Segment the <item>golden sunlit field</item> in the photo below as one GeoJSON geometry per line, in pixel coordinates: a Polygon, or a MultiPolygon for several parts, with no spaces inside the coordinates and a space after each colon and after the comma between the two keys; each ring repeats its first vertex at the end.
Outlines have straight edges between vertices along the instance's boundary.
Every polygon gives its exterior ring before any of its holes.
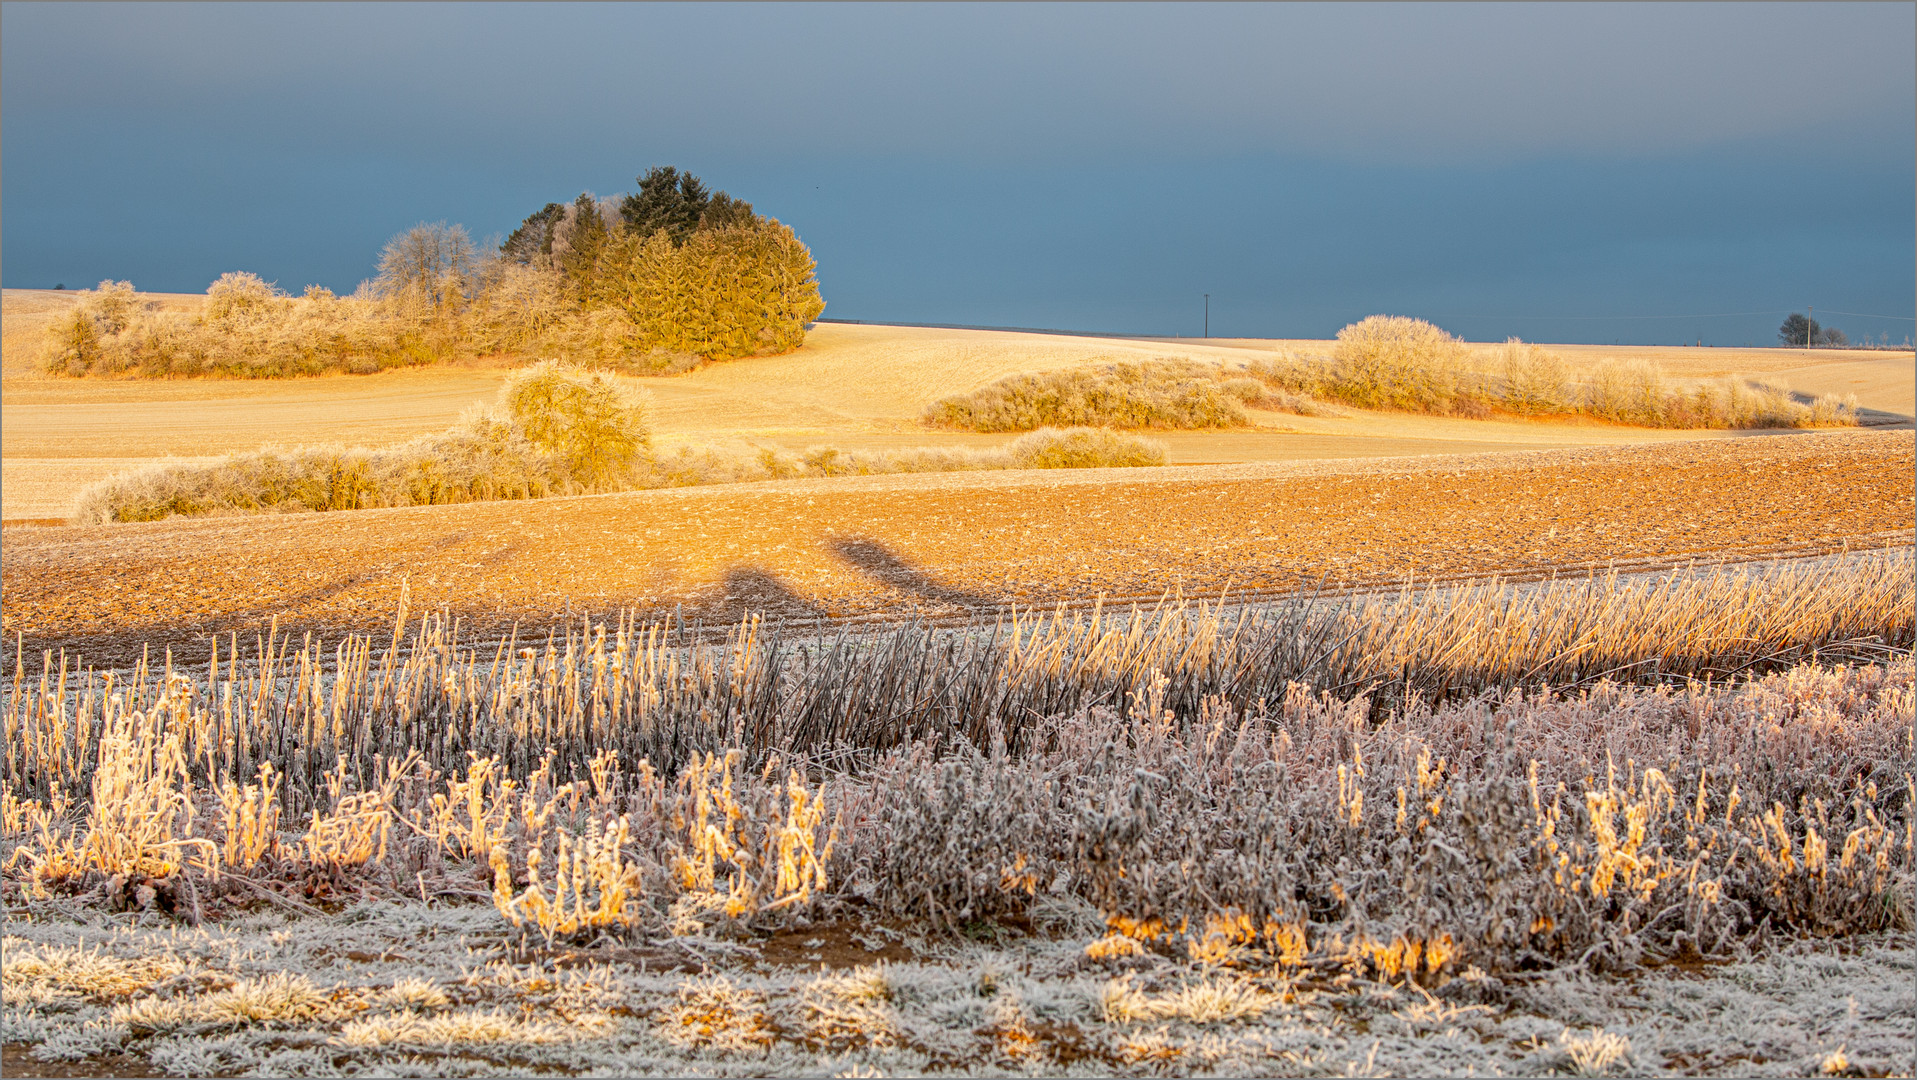
{"type": "MultiPolygon", "coordinates": [[[[443,505],[66,524],[82,487],[134,466],[301,444],[383,445],[446,430],[507,383],[506,360],[277,380],[65,378],[41,373],[45,333],[71,296],[7,289],[0,379],[1,627],[17,655],[5,688],[0,897],[6,903],[4,1073],[11,1075],[1244,1075],[1886,1075],[1908,1070],[1917,795],[1913,770],[1917,378],[1910,353],[1552,346],[1574,366],[1651,358],[1673,382],[1749,377],[1804,397],[1856,395],[1858,426],[1770,430],[1648,429],[1573,417],[1469,419],[1329,406],[1304,414],[1251,407],[1249,426],[1147,433],[1169,448],[1165,466],[810,477],[443,505]]],[[[1331,342],[1133,339],[818,323],[800,350],[639,379],[656,447],[1005,448],[1017,437],[930,428],[927,406],[1007,377],[1130,359],[1238,363],[1330,351],[1331,342]]],[[[183,311],[200,297],[144,297],[183,311]]]]}
{"type": "MultiPolygon", "coordinates": [[[[3,315],[6,335],[0,394],[8,418],[0,437],[5,520],[63,518],[79,486],[158,458],[201,458],[277,443],[387,443],[446,428],[467,409],[491,402],[506,373],[480,365],[261,381],[63,379],[38,373],[44,328],[75,294],[7,289],[3,315]]],[[[1032,334],[820,323],[797,353],[715,364],[680,376],[630,380],[650,392],[652,430],[665,443],[738,439],[795,449],[826,442],[849,448],[1004,445],[1012,437],[929,430],[917,418],[927,404],[1012,374],[1058,369],[1101,359],[1173,356],[1233,362],[1282,350],[1326,350],[1327,341],[1120,340],[1032,334]]],[[[1254,411],[1250,430],[1157,433],[1174,464],[1362,458],[1622,444],[1733,437],[1729,432],[1638,429],[1591,422],[1477,421],[1340,408],[1341,416],[1315,417],[1254,411]]],[[[1556,349],[1580,364],[1614,356],[1651,357],[1675,378],[1775,377],[1803,395],[1855,394],[1870,420],[1907,421],[1917,413],[1911,353],[1560,346],[1556,349]]],[[[151,299],[170,308],[191,309],[201,297],[168,295],[151,299]]]]}

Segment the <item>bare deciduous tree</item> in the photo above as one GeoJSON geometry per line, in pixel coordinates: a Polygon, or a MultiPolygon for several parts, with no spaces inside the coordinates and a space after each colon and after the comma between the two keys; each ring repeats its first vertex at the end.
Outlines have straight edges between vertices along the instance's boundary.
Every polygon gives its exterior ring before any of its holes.
{"type": "Polygon", "coordinates": [[[379,280],[382,291],[390,295],[412,297],[433,308],[456,306],[468,297],[475,278],[475,247],[464,226],[438,222],[419,224],[389,241],[381,255],[379,280]]]}

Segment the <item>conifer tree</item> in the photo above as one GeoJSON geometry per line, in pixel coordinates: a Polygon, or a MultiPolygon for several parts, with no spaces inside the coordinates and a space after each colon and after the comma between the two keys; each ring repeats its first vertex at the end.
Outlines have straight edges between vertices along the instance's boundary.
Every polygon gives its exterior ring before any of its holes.
{"type": "Polygon", "coordinates": [[[815,278],[816,263],[791,229],[775,220],[756,218],[752,224],[694,232],[676,248],[663,229],[645,237],[626,231],[606,248],[596,272],[600,301],[620,309],[633,324],[646,347],[688,352],[715,359],[785,352],[803,343],[805,327],[824,309],[815,278]]]}
{"type": "Polygon", "coordinates": [[[589,193],[582,193],[566,211],[554,243],[554,265],[567,279],[575,294],[582,303],[590,303],[594,290],[594,269],[601,253],[611,239],[611,233],[600,211],[598,201],[589,193]]]}
{"type": "Polygon", "coordinates": [[[696,230],[742,223],[752,217],[751,206],[722,192],[713,195],[699,178],[670,166],[658,166],[636,179],[640,190],[621,201],[620,212],[626,227],[645,237],[663,229],[675,244],[681,244],[696,230]]]}
{"type": "Polygon", "coordinates": [[[698,228],[702,230],[718,229],[752,224],[758,220],[750,203],[732,197],[723,190],[713,195],[699,220],[698,228]]]}
{"type": "Polygon", "coordinates": [[[567,207],[563,203],[549,202],[545,207],[529,216],[501,244],[500,253],[503,258],[522,265],[532,265],[544,268],[550,267],[554,228],[564,218],[567,207]]]}

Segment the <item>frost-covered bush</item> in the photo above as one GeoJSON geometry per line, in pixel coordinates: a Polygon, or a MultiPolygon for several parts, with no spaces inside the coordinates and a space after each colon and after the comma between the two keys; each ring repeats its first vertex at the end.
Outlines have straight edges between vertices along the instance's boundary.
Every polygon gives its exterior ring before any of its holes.
{"type": "Polygon", "coordinates": [[[637,487],[649,440],[642,403],[604,376],[548,363],[514,374],[502,388],[498,410],[470,415],[452,429],[387,448],[300,447],[267,449],[232,455],[208,464],[159,464],[109,478],[81,492],[72,519],[78,523],[149,521],[174,516],[357,509],[531,498],[637,487]]]}
{"type": "Polygon", "coordinates": [[[1012,442],[1006,450],[1018,468],[1044,469],[1159,466],[1165,464],[1166,450],[1162,443],[1105,428],[1083,427],[1060,429],[1047,427],[1027,434],[1012,442]]]}
{"type": "Polygon", "coordinates": [[[970,393],[941,399],[925,409],[923,420],[935,426],[983,432],[1031,431],[1045,427],[1082,427],[1192,429],[1233,427],[1247,424],[1242,385],[1234,385],[1221,369],[1184,360],[1156,359],[1143,361],[1123,361],[1006,378],[970,393]]]}

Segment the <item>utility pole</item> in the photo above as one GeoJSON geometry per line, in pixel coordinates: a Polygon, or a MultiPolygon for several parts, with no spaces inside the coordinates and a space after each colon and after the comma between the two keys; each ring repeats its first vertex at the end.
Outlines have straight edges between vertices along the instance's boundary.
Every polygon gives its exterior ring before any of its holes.
{"type": "Polygon", "coordinates": [[[1814,306],[1807,306],[1806,337],[1806,350],[1811,348],[1815,336],[1814,325],[1814,306]]]}
{"type": "Polygon", "coordinates": [[[1204,296],[1204,337],[1209,338],[1209,295],[1207,292],[1204,296]]]}

